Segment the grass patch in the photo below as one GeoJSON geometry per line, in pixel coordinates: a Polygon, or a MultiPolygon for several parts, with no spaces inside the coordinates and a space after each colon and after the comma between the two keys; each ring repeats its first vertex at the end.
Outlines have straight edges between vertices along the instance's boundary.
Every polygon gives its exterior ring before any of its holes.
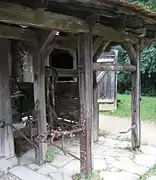
{"type": "MultiPolygon", "coordinates": [[[[156,120],[156,97],[149,97],[143,96],[141,102],[141,119],[144,120],[156,120]]],[[[118,107],[116,112],[101,112],[104,113],[106,115],[116,116],[121,117],[130,117],[131,115],[131,95],[118,95],[118,99],[122,100],[121,101],[120,103],[119,101],[118,107]]]]}

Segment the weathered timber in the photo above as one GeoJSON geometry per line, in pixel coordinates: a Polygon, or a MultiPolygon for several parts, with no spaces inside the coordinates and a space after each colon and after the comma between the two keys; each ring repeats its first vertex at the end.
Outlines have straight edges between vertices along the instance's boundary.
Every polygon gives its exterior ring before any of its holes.
{"type": "Polygon", "coordinates": [[[37,39],[36,35],[34,30],[32,30],[25,28],[12,26],[6,25],[2,25],[1,23],[0,28],[0,38],[5,38],[9,39],[22,40],[34,43],[36,43],[37,39]]]}
{"type": "MultiPolygon", "coordinates": [[[[7,39],[2,39],[4,38],[0,39],[0,48],[1,46],[0,55],[0,63],[1,61],[0,70],[0,120],[5,122],[7,124],[12,124],[11,104],[10,100],[10,96],[9,77],[9,62],[8,55],[10,48],[10,41],[7,39]]],[[[14,155],[14,151],[13,132],[12,127],[8,126],[3,126],[5,127],[0,128],[0,156],[2,156],[9,157],[14,155]]]]}
{"type": "MultiPolygon", "coordinates": [[[[73,0],[73,3],[81,3],[81,5],[85,6],[89,6],[101,9],[104,9],[105,11],[101,14],[104,15],[105,15],[105,13],[106,9],[110,9],[115,7],[116,10],[112,11],[115,13],[117,12],[121,14],[122,13],[126,14],[127,15],[133,15],[133,16],[137,15],[139,17],[143,18],[148,21],[151,22],[155,22],[155,17],[151,12],[151,15],[148,11],[148,13],[146,12],[145,14],[145,10],[140,11],[142,10],[135,8],[131,8],[126,4],[128,3],[123,4],[125,3],[120,3],[116,2],[116,3],[111,1],[107,1],[95,0],[97,1],[89,0],[73,0]]],[[[59,2],[58,1],[62,3],[62,2],[67,3],[69,3],[69,1],[65,0],[52,0],[50,1],[55,1],[59,2]]],[[[108,16],[112,16],[112,12],[111,15],[108,16]]],[[[110,12],[109,10],[108,12],[110,12]]],[[[99,12],[100,14],[100,11],[99,12]]]]}
{"type": "Polygon", "coordinates": [[[58,75],[58,77],[77,77],[78,75],[78,74],[77,70],[73,69],[62,69],[56,68],[56,71],[58,75]]]}
{"type": "MultiPolygon", "coordinates": [[[[44,38],[43,36],[43,41],[39,43],[41,44],[40,53],[41,54],[45,52],[46,52],[47,49],[50,44],[55,37],[56,35],[56,31],[52,30],[52,31],[48,33],[48,36],[47,34],[44,38]]],[[[43,56],[46,56],[47,52],[46,54],[43,56]]]]}
{"type": "Polygon", "coordinates": [[[83,133],[80,137],[80,156],[83,161],[81,163],[81,174],[83,175],[85,174],[86,176],[92,172],[92,126],[93,106],[93,70],[92,63],[93,65],[92,54],[92,36],[89,32],[88,34],[81,34],[79,35],[78,46],[78,64],[80,68],[79,69],[79,88],[80,106],[81,104],[80,111],[80,122],[83,129],[83,133]]]}
{"type": "Polygon", "coordinates": [[[136,128],[132,129],[132,147],[133,149],[137,149],[140,148],[141,142],[141,128],[140,111],[140,101],[141,91],[140,87],[141,83],[140,76],[140,48],[138,44],[137,47],[135,49],[136,54],[135,65],[134,63],[132,64],[136,66],[136,71],[132,73],[132,100],[131,104],[132,108],[131,116],[132,120],[132,126],[136,126],[134,127],[136,128]]]}
{"type": "Polygon", "coordinates": [[[119,65],[109,65],[105,63],[94,63],[93,66],[94,71],[128,71],[132,72],[136,71],[136,67],[133,65],[127,65],[123,66],[119,65]]]}
{"type": "Polygon", "coordinates": [[[100,36],[99,37],[98,36],[93,44],[93,53],[94,57],[97,52],[100,47],[101,49],[101,45],[104,46],[104,38],[100,36]]]}
{"type": "MultiPolygon", "coordinates": [[[[58,77],[77,77],[78,75],[78,74],[77,70],[73,69],[66,69],[56,68],[55,70],[57,74],[58,77]]],[[[53,69],[52,71],[50,66],[49,68],[46,68],[46,74],[49,76],[53,76],[53,69]]]]}
{"type": "MultiPolygon", "coordinates": [[[[5,2],[0,2],[0,18],[1,16],[0,22],[4,23],[20,25],[24,25],[26,26],[39,28],[50,29],[54,29],[72,32],[76,33],[77,32],[89,32],[89,26],[86,21],[81,20],[77,18],[65,15],[58,14],[49,12],[42,9],[40,10],[41,9],[34,10],[25,6],[18,5],[5,2]]],[[[123,41],[127,40],[126,41],[130,40],[128,35],[122,32],[116,31],[113,28],[104,26],[100,24],[96,24],[92,30],[93,34],[104,36],[105,40],[123,41]],[[104,35],[108,34],[105,37],[104,35]]],[[[133,37],[131,37],[131,40],[137,40],[133,37]]]]}
{"type": "Polygon", "coordinates": [[[98,85],[96,77],[96,71],[94,71],[93,74],[93,142],[97,142],[98,141],[99,131],[99,110],[98,95],[98,85]]]}
{"type": "MultiPolygon", "coordinates": [[[[39,49],[36,46],[36,49],[34,53],[33,65],[34,81],[34,95],[35,113],[35,118],[37,119],[38,125],[38,135],[40,135],[46,133],[47,133],[46,118],[45,98],[45,71],[44,60],[41,55],[40,57],[39,49]]],[[[42,142],[37,143],[39,147],[40,148],[36,149],[36,162],[40,164],[43,164],[46,159],[47,144],[42,142]]]]}

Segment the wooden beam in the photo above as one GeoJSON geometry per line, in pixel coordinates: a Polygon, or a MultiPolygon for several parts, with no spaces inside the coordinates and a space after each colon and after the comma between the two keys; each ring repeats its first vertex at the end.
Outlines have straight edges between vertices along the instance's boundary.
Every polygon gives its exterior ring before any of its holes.
{"type": "Polygon", "coordinates": [[[92,61],[93,63],[92,56],[92,36],[89,32],[88,34],[81,34],[79,35],[78,46],[78,57],[79,77],[79,92],[81,108],[80,109],[80,122],[83,129],[83,131],[80,137],[80,157],[82,161],[81,162],[81,175],[85,175],[87,178],[92,171],[92,122],[93,94],[93,72],[92,61]]]}
{"type": "Polygon", "coordinates": [[[136,54],[135,64],[132,60],[133,65],[135,65],[137,70],[136,71],[132,73],[132,106],[132,112],[131,116],[132,120],[132,127],[136,127],[132,129],[132,148],[135,150],[139,148],[140,148],[141,142],[141,128],[140,111],[140,103],[141,91],[140,84],[141,86],[140,73],[140,48],[138,44],[135,50],[136,54]]]}
{"type": "MultiPolygon", "coordinates": [[[[123,13],[127,15],[132,15],[136,16],[137,15],[139,17],[144,19],[149,22],[155,23],[156,19],[154,13],[151,12],[151,13],[147,10],[146,9],[142,8],[144,10],[140,10],[141,8],[138,9],[132,6],[130,8],[126,3],[122,2],[123,3],[115,2],[115,0],[113,4],[113,1],[95,0],[97,1],[91,0],[73,0],[73,3],[81,3],[81,5],[85,6],[89,6],[94,7],[99,9],[99,11],[102,9],[115,8],[114,13],[118,12],[123,13]],[[146,12],[147,11],[147,14],[146,12]]],[[[65,3],[69,3],[69,0],[52,0],[50,1],[55,1],[59,2],[58,1],[62,3],[64,2],[65,3]]]]}
{"type": "Polygon", "coordinates": [[[17,27],[6,25],[2,25],[1,23],[0,28],[0,38],[5,38],[10,39],[21,40],[31,42],[36,42],[37,40],[36,34],[35,31],[28,29],[17,27]]]}
{"type": "Polygon", "coordinates": [[[40,54],[44,53],[45,51],[46,53],[46,50],[52,41],[55,37],[56,35],[56,31],[53,30],[50,32],[46,35],[45,34],[45,38],[43,35],[42,42],[40,42],[41,45],[40,50],[40,54]]]}
{"type": "MultiPolygon", "coordinates": [[[[10,97],[9,77],[9,62],[8,55],[10,47],[10,41],[7,39],[2,39],[4,38],[0,39],[0,48],[1,46],[0,55],[0,63],[1,61],[0,70],[0,121],[4,121],[7,124],[12,124],[12,113],[10,97]]],[[[7,126],[7,125],[1,128],[0,129],[0,157],[10,157],[14,155],[14,146],[13,131],[11,126],[7,126]]]]}
{"type": "MultiPolygon", "coordinates": [[[[54,68],[56,72],[58,77],[78,77],[78,73],[77,70],[73,69],[66,69],[54,68]]],[[[46,68],[46,74],[49,76],[53,76],[53,70],[49,69],[51,68],[50,67],[46,68]]]]}
{"type": "MultiPolygon", "coordinates": [[[[1,1],[0,4],[0,22],[5,23],[11,24],[22,25],[39,28],[50,29],[54,29],[72,32],[74,33],[81,32],[86,32],[86,33],[90,31],[90,28],[87,22],[83,20],[81,20],[77,18],[65,15],[58,14],[38,9],[34,10],[28,7],[19,5],[17,4],[13,4],[1,1]]],[[[104,36],[105,41],[106,40],[119,41],[128,41],[131,39],[130,38],[135,41],[136,39],[133,37],[129,37],[126,33],[118,31],[115,31],[113,28],[104,26],[100,24],[96,24],[92,30],[93,34],[98,35],[104,36]]]]}
{"type": "MultiPolygon", "coordinates": [[[[34,82],[34,95],[35,113],[35,117],[37,118],[38,126],[38,135],[43,135],[47,133],[46,111],[45,102],[45,68],[44,64],[45,60],[40,56],[39,49],[36,47],[34,54],[33,64],[34,82]]],[[[46,143],[42,142],[38,142],[39,149],[36,149],[36,162],[40,164],[40,165],[44,163],[46,159],[47,145],[46,143]]]]}
{"type": "Polygon", "coordinates": [[[78,73],[77,70],[73,69],[62,69],[56,68],[56,70],[58,77],[78,77],[78,73]]]}
{"type": "Polygon", "coordinates": [[[116,65],[109,65],[105,63],[94,63],[93,66],[94,71],[128,71],[132,72],[136,71],[136,67],[132,65],[126,65],[128,66],[124,65],[126,66],[116,65]]]}

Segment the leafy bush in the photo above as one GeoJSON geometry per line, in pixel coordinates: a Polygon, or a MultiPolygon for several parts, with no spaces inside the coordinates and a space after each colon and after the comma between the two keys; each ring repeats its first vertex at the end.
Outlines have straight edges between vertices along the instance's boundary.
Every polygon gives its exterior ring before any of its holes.
{"type": "MultiPolygon", "coordinates": [[[[143,49],[140,56],[141,75],[141,84],[142,94],[144,95],[155,96],[156,94],[156,45],[155,43],[151,45],[151,47],[143,49]]],[[[131,73],[127,72],[122,72],[118,73],[118,89],[119,93],[124,93],[131,90],[131,73]]],[[[130,62],[129,58],[125,50],[120,46],[116,46],[115,49],[118,49],[118,63],[123,65],[124,64],[129,64],[130,62]]]]}

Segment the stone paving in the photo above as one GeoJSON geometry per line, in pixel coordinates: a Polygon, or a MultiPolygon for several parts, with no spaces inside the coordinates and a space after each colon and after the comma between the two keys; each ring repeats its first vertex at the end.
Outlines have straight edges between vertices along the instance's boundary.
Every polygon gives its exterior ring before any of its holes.
{"type": "MultiPolygon", "coordinates": [[[[99,171],[101,179],[108,180],[114,180],[118,179],[123,180],[136,180],[140,178],[144,174],[152,167],[156,164],[156,148],[151,146],[142,146],[142,151],[137,153],[131,152],[130,147],[130,142],[123,141],[101,137],[100,137],[98,142],[93,145],[93,155],[94,171],[99,171]]],[[[0,179],[3,180],[48,180],[72,180],[72,176],[76,174],[80,173],[80,162],[72,157],[68,155],[65,156],[61,151],[53,147],[49,147],[50,151],[54,154],[54,158],[52,162],[44,164],[43,166],[38,166],[34,161],[35,154],[33,149],[29,151],[19,158],[19,162],[15,164],[15,160],[10,162],[10,160],[0,160],[0,179]],[[7,172],[10,174],[4,175],[2,174],[7,172]]],[[[80,152],[79,149],[79,141],[76,139],[68,139],[66,142],[66,149],[72,153],[79,157],[80,152]]],[[[149,177],[149,180],[156,180],[156,177],[149,177]]],[[[59,140],[55,144],[60,145],[59,140]]]]}

